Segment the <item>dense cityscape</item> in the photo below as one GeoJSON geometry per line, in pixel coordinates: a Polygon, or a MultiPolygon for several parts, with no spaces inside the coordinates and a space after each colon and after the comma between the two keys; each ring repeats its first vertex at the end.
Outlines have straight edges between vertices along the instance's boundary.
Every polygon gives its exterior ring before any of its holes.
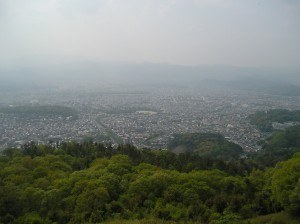
{"type": "Polygon", "coordinates": [[[74,94],[61,92],[34,92],[30,94],[16,94],[8,93],[1,98],[1,108],[24,105],[63,105],[75,109],[78,113],[78,118],[55,116],[45,116],[25,117],[13,114],[0,113],[0,149],[14,146],[19,147],[26,142],[34,141],[40,144],[65,141],[81,141],[87,139],[95,141],[110,142],[114,145],[125,143],[130,143],[140,148],[166,148],[173,135],[179,133],[221,133],[227,139],[242,146],[247,151],[254,151],[259,149],[259,143],[269,135],[260,131],[250,123],[247,116],[257,111],[265,111],[271,109],[300,109],[299,97],[290,97],[270,95],[243,91],[225,91],[201,90],[194,88],[181,88],[170,87],[166,88],[154,88],[132,90],[79,92],[74,94]]]}

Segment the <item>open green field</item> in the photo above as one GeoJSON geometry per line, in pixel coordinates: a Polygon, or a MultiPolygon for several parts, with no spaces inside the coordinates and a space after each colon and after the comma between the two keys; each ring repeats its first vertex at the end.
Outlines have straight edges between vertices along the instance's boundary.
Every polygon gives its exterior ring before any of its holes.
{"type": "Polygon", "coordinates": [[[78,117],[78,112],[75,110],[69,107],[57,105],[37,105],[33,106],[14,106],[10,107],[0,108],[0,113],[8,114],[12,114],[16,116],[28,118],[26,117],[34,117],[38,116],[42,117],[49,116],[61,116],[66,118],[67,117],[72,117],[72,119],[77,119],[78,117]]]}

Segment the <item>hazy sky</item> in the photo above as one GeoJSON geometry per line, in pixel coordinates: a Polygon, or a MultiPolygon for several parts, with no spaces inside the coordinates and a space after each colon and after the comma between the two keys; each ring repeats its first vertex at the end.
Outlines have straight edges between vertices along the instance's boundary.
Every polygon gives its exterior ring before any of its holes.
{"type": "Polygon", "coordinates": [[[280,67],[299,66],[300,62],[300,0],[0,0],[0,59],[1,65],[23,61],[27,58],[31,59],[48,58],[79,60],[113,60],[133,62],[148,62],[192,65],[203,64],[223,64],[221,65],[280,67]]]}

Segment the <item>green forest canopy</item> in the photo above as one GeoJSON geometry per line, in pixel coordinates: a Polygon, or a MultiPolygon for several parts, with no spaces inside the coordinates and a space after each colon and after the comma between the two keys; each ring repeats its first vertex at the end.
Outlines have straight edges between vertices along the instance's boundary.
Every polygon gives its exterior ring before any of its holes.
{"type": "MultiPolygon", "coordinates": [[[[49,145],[37,145],[33,143],[27,143],[20,149],[6,149],[0,159],[0,223],[98,223],[102,222],[117,223],[123,223],[127,220],[137,223],[216,223],[272,223],[267,220],[282,219],[281,223],[299,223],[300,205],[300,154],[285,156],[285,161],[279,162],[273,167],[269,166],[258,159],[257,155],[253,155],[246,158],[227,161],[185,153],[177,155],[169,151],[149,150],[140,150],[130,145],[121,145],[117,148],[113,148],[109,145],[89,142],[79,143],[62,143],[59,148],[54,148],[49,145]],[[140,220],[153,220],[148,222],[140,220]]],[[[284,137],[274,142],[271,138],[266,143],[264,150],[268,151],[270,146],[275,147],[282,147],[282,152],[289,150],[290,146],[299,149],[299,127],[281,133],[284,137]],[[284,144],[280,141],[289,141],[284,144]]]]}

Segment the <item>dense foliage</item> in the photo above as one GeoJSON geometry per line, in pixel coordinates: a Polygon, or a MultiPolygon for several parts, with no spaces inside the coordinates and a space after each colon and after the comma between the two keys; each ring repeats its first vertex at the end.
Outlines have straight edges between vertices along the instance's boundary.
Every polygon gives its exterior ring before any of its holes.
{"type": "Polygon", "coordinates": [[[61,116],[66,118],[67,117],[72,117],[72,119],[77,119],[78,115],[77,111],[71,108],[65,106],[51,105],[35,105],[33,106],[19,106],[0,108],[0,113],[11,114],[22,117],[29,117],[44,116],[42,117],[49,116],[61,116]]]}
{"type": "Polygon", "coordinates": [[[189,152],[205,157],[222,159],[226,160],[235,159],[239,158],[243,153],[243,149],[238,145],[228,141],[220,134],[208,133],[188,133],[186,134],[176,134],[169,144],[168,147],[170,150],[176,153],[184,153],[189,152]]]}
{"type": "Polygon", "coordinates": [[[275,110],[263,111],[259,111],[249,116],[248,119],[249,119],[251,124],[256,125],[261,131],[270,132],[274,130],[272,124],[272,122],[284,123],[287,122],[300,122],[300,110],[290,111],[291,110],[277,109],[273,109],[275,110]]]}
{"type": "MultiPolygon", "coordinates": [[[[22,149],[6,149],[0,159],[0,223],[98,223],[110,220],[156,220],[148,223],[186,222],[203,223],[241,223],[243,220],[284,210],[295,217],[300,214],[299,180],[300,176],[300,155],[296,154],[291,159],[277,164],[275,168],[255,169],[255,165],[245,159],[226,162],[209,158],[202,158],[196,155],[186,154],[176,155],[167,151],[139,150],[130,145],[122,145],[116,149],[98,143],[86,142],[81,144],[77,143],[65,143],[56,148],[46,145],[38,145],[31,143],[24,145],[22,149]]],[[[110,223],[123,223],[123,221],[113,221],[110,223]]]]}

